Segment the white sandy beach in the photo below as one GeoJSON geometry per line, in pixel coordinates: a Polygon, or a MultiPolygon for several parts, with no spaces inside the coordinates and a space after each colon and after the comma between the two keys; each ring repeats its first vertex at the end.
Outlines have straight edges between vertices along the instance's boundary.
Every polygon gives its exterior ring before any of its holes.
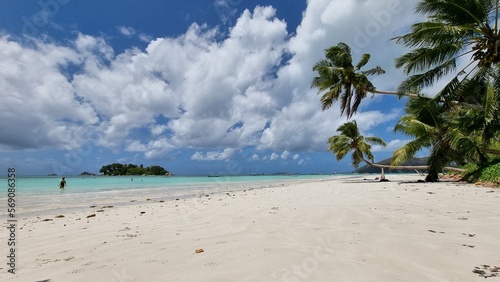
{"type": "MultiPolygon", "coordinates": [[[[112,199],[107,203],[96,207],[80,208],[63,214],[63,219],[51,212],[22,218],[18,220],[16,274],[7,273],[6,256],[8,251],[6,241],[8,234],[5,222],[0,235],[2,264],[0,271],[0,281],[49,281],[53,282],[82,281],[139,281],[484,281],[481,271],[487,275],[496,274],[494,267],[500,265],[500,190],[450,182],[432,183],[400,183],[423,178],[416,175],[389,175],[390,182],[367,181],[362,178],[302,183],[276,187],[198,196],[192,199],[164,200],[158,195],[150,200],[139,198],[129,205],[115,205],[112,199]]],[[[491,279],[500,281],[500,275],[491,279]]]]}

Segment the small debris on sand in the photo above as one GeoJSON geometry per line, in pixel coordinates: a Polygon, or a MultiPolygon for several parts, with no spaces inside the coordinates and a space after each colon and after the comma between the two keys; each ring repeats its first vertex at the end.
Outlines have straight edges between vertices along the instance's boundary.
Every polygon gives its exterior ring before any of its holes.
{"type": "Polygon", "coordinates": [[[499,277],[500,267],[496,266],[490,267],[492,266],[488,265],[484,264],[485,265],[481,265],[481,267],[475,267],[472,272],[477,274],[481,277],[487,278],[492,277],[499,277]]]}

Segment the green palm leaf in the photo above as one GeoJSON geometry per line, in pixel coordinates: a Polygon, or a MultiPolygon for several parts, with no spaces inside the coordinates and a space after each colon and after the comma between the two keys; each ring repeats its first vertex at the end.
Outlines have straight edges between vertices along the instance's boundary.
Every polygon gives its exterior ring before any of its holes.
{"type": "Polygon", "coordinates": [[[356,121],[354,119],[353,121],[345,123],[337,128],[337,132],[340,132],[340,135],[333,136],[328,139],[329,146],[327,151],[332,151],[335,155],[337,160],[341,160],[350,152],[352,152],[351,156],[351,160],[354,167],[357,168],[362,161],[370,164],[374,162],[374,157],[371,151],[371,144],[375,144],[383,146],[387,145],[381,138],[375,137],[365,137],[360,134],[356,121]]]}
{"type": "Polygon", "coordinates": [[[318,94],[322,94],[321,98],[322,110],[330,108],[335,102],[340,101],[341,114],[345,114],[350,119],[354,113],[356,113],[363,99],[366,98],[368,92],[374,92],[375,88],[366,76],[382,74],[386,72],[378,66],[367,70],[361,70],[370,60],[370,54],[363,54],[359,62],[354,67],[350,47],[346,44],[341,42],[325,50],[325,59],[320,60],[313,66],[313,71],[317,72],[318,76],[314,77],[312,81],[311,88],[318,88],[318,94]]]}

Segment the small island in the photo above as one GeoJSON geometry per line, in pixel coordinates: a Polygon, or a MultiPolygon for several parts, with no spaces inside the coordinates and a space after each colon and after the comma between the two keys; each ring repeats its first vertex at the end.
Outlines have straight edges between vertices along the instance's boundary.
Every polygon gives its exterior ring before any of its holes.
{"type": "Polygon", "coordinates": [[[160,166],[156,165],[147,167],[143,167],[142,164],[138,166],[133,164],[128,164],[112,163],[114,164],[106,165],[102,166],[99,171],[104,175],[110,176],[131,175],[166,175],[168,176],[173,175],[169,171],[160,166]]]}

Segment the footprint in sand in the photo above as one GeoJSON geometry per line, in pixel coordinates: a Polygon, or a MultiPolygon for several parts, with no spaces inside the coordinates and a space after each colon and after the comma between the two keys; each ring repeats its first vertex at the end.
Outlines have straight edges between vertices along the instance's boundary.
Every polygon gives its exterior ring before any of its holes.
{"type": "Polygon", "coordinates": [[[154,263],[158,261],[159,260],[152,259],[154,260],[148,260],[142,261],[145,263],[154,263]]]}
{"type": "Polygon", "coordinates": [[[461,234],[469,237],[473,237],[477,234],[467,233],[463,233],[461,234]]]}

